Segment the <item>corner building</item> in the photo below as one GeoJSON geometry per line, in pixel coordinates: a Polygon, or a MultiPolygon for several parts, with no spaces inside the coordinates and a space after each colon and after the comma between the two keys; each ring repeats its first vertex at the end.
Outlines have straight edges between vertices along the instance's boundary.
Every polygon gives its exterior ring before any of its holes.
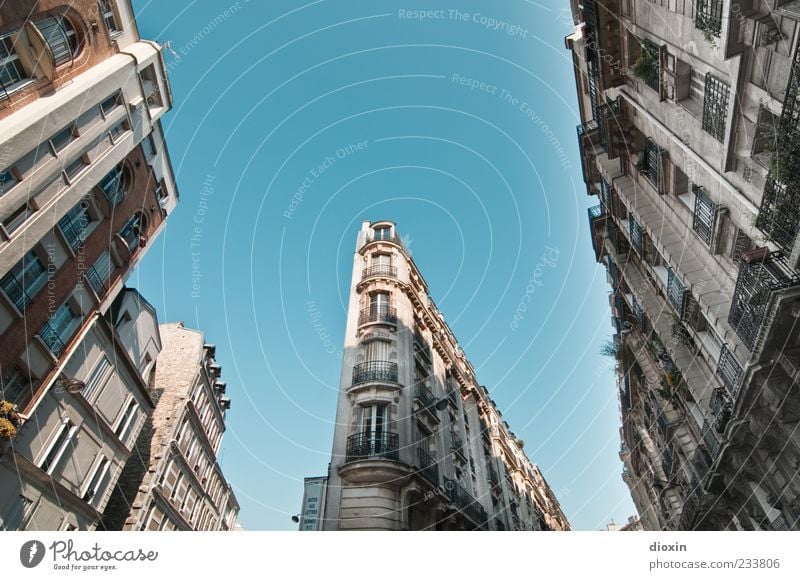
{"type": "Polygon", "coordinates": [[[472,367],[428,293],[427,286],[392,222],[363,222],[356,245],[344,345],[344,355],[323,526],[324,530],[569,530],[569,524],[540,470],[525,456],[523,442],[515,437],[484,387],[478,384],[472,367]]]}

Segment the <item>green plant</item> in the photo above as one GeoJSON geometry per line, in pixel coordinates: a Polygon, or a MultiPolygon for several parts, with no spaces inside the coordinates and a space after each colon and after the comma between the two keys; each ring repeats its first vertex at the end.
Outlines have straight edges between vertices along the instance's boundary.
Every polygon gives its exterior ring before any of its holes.
{"type": "Polygon", "coordinates": [[[670,399],[673,393],[673,389],[671,385],[667,382],[665,378],[662,378],[659,388],[658,387],[657,392],[663,399],[670,399]]]}
{"type": "Polygon", "coordinates": [[[650,85],[655,84],[658,80],[659,71],[658,60],[658,52],[647,45],[642,44],[640,55],[634,64],[633,69],[633,74],[650,85]]]}
{"type": "Polygon", "coordinates": [[[617,341],[613,339],[607,339],[602,345],[600,349],[600,355],[612,358],[617,358],[619,353],[619,349],[617,341]]]}
{"type": "Polygon", "coordinates": [[[782,148],[780,148],[774,152],[770,160],[770,172],[773,178],[778,181],[783,183],[786,182],[790,175],[788,169],[791,163],[792,153],[782,148]]]}
{"type": "Polygon", "coordinates": [[[17,432],[16,427],[10,420],[4,417],[0,417],[0,440],[10,440],[15,438],[17,432]]]}

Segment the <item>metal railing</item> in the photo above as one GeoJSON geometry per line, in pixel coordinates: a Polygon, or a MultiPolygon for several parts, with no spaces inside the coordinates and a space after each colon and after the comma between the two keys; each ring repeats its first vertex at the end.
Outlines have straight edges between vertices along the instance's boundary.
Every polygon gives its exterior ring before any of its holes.
{"type": "Polygon", "coordinates": [[[371,361],[357,364],[353,368],[352,386],[367,382],[388,382],[397,383],[398,379],[398,367],[397,363],[386,361],[371,361]]]}
{"type": "Polygon", "coordinates": [[[380,459],[399,460],[399,436],[397,433],[385,432],[366,431],[349,436],[347,440],[346,453],[346,462],[368,459],[380,459]]]}
{"type": "Polygon", "coordinates": [[[439,485],[439,469],[437,464],[433,458],[422,448],[417,448],[417,456],[419,472],[422,475],[437,486],[439,485]]]}
{"type": "Polygon", "coordinates": [[[414,334],[414,346],[415,352],[421,354],[429,361],[431,360],[431,353],[430,346],[419,331],[415,329],[414,334]]]}
{"type": "Polygon", "coordinates": [[[19,311],[24,312],[27,306],[32,302],[32,298],[27,292],[25,287],[13,273],[7,273],[0,281],[0,285],[19,311]]]}
{"type": "Polygon", "coordinates": [[[464,444],[462,440],[456,436],[452,436],[451,449],[457,453],[462,457],[465,458],[467,457],[464,448],[464,444]]]}
{"type": "Polygon", "coordinates": [[[695,19],[695,28],[702,31],[706,35],[719,38],[721,34],[723,6],[723,0],[696,0],[695,19]]]}
{"type": "Polygon", "coordinates": [[[45,322],[39,333],[40,337],[50,350],[56,357],[60,357],[63,353],[66,347],[65,343],[58,331],[47,322],[45,322]]]}
{"type": "Polygon", "coordinates": [[[722,378],[723,382],[731,394],[734,401],[738,395],[741,379],[743,374],[743,370],[741,366],[727,346],[723,345],[720,356],[716,374],[722,378]]]}
{"type": "Polygon", "coordinates": [[[728,318],[730,324],[743,343],[752,351],[758,338],[766,313],[767,305],[772,292],[800,284],[800,275],[791,268],[780,252],[775,252],[761,260],[748,262],[743,259],[739,266],[739,273],[728,318]]]}
{"type": "Polygon", "coordinates": [[[396,278],[397,276],[397,268],[393,266],[384,264],[370,266],[365,268],[362,273],[362,280],[373,277],[386,276],[396,278]]]}
{"type": "Polygon", "coordinates": [[[715,418],[714,423],[714,430],[718,433],[724,433],[725,429],[733,414],[733,401],[725,388],[718,388],[713,391],[712,397],[710,402],[710,406],[715,418]]]}
{"type": "Polygon", "coordinates": [[[667,293],[669,300],[675,309],[679,318],[683,317],[685,302],[685,298],[687,293],[686,288],[674,270],[671,267],[668,272],[667,293]]]}
{"type": "Polygon", "coordinates": [[[36,28],[40,31],[53,55],[54,62],[57,67],[65,64],[72,64],[73,60],[73,52],[67,32],[60,17],[48,17],[35,23],[36,28]]]}
{"type": "Polygon", "coordinates": [[[711,245],[713,231],[715,226],[716,216],[716,205],[708,196],[703,188],[694,184],[692,187],[695,197],[695,201],[693,217],[693,229],[698,235],[707,245],[711,245]]]}
{"type": "Polygon", "coordinates": [[[381,322],[392,324],[397,324],[397,315],[396,308],[385,306],[371,306],[361,310],[358,324],[363,325],[368,323],[381,322]]]}
{"type": "Polygon", "coordinates": [[[98,297],[103,297],[107,289],[106,282],[101,277],[94,266],[90,266],[84,273],[84,277],[92,287],[98,297]]]}
{"type": "Polygon", "coordinates": [[[451,502],[467,516],[480,526],[485,524],[487,517],[485,508],[470,494],[461,486],[457,482],[446,477],[443,477],[443,485],[446,493],[451,502]]]}
{"type": "Polygon", "coordinates": [[[435,414],[436,412],[435,405],[437,401],[430,389],[423,384],[418,384],[416,388],[415,396],[419,399],[423,406],[425,408],[435,414]]]}

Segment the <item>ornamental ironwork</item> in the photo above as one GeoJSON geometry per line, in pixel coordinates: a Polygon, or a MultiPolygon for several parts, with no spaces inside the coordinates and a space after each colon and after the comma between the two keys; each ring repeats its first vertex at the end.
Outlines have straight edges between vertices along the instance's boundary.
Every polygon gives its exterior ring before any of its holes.
{"type": "Polygon", "coordinates": [[[695,27],[700,30],[707,36],[711,36],[719,38],[721,35],[723,4],[723,0],[696,0],[695,27]]]}
{"type": "Polygon", "coordinates": [[[723,345],[720,356],[716,373],[722,380],[728,390],[734,399],[737,397],[743,372],[743,369],[733,354],[728,348],[727,345],[723,345]]]}
{"type": "Polygon", "coordinates": [[[674,270],[671,267],[668,272],[667,293],[669,300],[675,309],[679,317],[682,317],[684,311],[686,292],[686,288],[674,270]]]}
{"type": "Polygon", "coordinates": [[[692,186],[695,199],[693,222],[693,228],[696,233],[706,244],[710,246],[715,225],[716,215],[716,204],[711,200],[702,187],[695,185],[692,186]]]}
{"type": "Polygon", "coordinates": [[[640,224],[631,216],[629,216],[629,231],[631,243],[638,253],[641,254],[642,252],[642,229],[640,224]]]}
{"type": "Polygon", "coordinates": [[[730,90],[729,86],[709,73],[706,73],[702,125],[702,129],[719,141],[724,141],[725,132],[728,109],[730,90]]]}

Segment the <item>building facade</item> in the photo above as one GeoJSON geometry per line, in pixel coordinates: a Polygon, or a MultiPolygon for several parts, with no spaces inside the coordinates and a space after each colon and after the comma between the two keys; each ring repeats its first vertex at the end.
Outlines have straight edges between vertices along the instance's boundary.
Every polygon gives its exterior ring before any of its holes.
{"type": "Polygon", "coordinates": [[[217,457],[225,427],[225,416],[231,401],[226,395],[227,384],[221,380],[221,366],[215,361],[215,346],[205,343],[202,332],[185,328],[182,323],[170,323],[159,326],[163,345],[155,364],[152,382],[152,395],[157,404],[134,446],[135,452],[126,465],[103,519],[102,528],[109,530],[180,530],[231,531],[235,529],[239,505],[217,461],[217,457]]]}
{"type": "Polygon", "coordinates": [[[364,222],[358,236],[354,258],[332,458],[329,469],[323,530],[565,530],[570,528],[560,506],[538,468],[524,455],[523,444],[509,429],[486,389],[478,383],[472,367],[428,293],[425,282],[391,222],[364,222]]]}
{"type": "MultiPolygon", "coordinates": [[[[0,436],[0,518],[5,528],[54,529],[61,527],[93,529],[146,415],[152,410],[141,355],[155,361],[157,338],[144,351],[121,354],[141,337],[120,338],[106,316],[124,288],[124,280],[147,251],[149,242],[160,233],[179,198],[159,119],[173,105],[159,45],[139,38],[130,3],[124,0],[63,2],[23,0],[0,6],[0,405],[5,409],[0,436]]],[[[158,336],[154,314],[142,327],[145,336],[158,336]]]]}
{"type": "Polygon", "coordinates": [[[800,56],[797,49],[800,15],[796,1],[717,0],[654,2],[642,0],[572,0],[575,31],[565,39],[573,55],[581,120],[578,137],[586,191],[601,202],[588,210],[592,242],[597,260],[607,268],[615,336],[609,348],[616,357],[621,406],[623,475],[646,529],[714,529],[779,530],[800,528],[800,441],[796,427],[800,414],[798,329],[800,199],[797,169],[800,165],[800,56]]]}

